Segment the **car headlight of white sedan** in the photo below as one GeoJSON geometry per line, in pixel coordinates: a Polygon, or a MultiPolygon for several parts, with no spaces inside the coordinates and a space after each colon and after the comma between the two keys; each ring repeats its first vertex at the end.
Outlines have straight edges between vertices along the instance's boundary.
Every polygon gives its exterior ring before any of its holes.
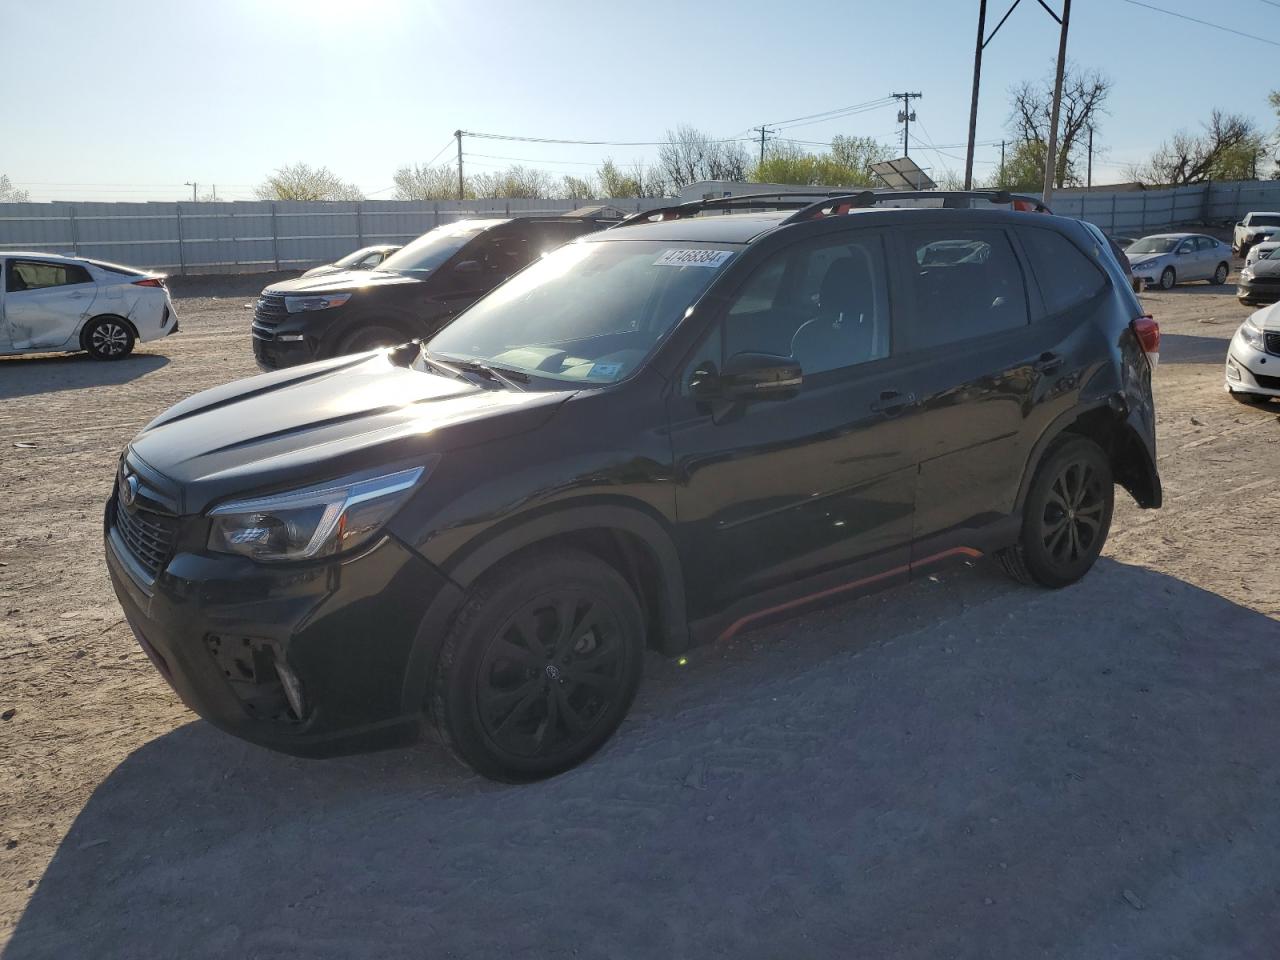
{"type": "Polygon", "coordinates": [[[1255,325],[1252,318],[1245,320],[1240,327],[1238,332],[1246,344],[1256,350],[1260,351],[1264,351],[1264,340],[1262,331],[1255,325]]]}

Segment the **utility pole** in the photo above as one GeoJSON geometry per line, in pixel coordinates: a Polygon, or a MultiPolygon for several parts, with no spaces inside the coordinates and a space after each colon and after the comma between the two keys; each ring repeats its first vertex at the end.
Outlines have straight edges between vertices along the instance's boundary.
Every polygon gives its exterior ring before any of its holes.
{"type": "Polygon", "coordinates": [[[964,182],[964,190],[971,190],[972,186],[977,117],[983,49],[985,45],[985,30],[986,0],[980,0],[973,74],[973,79],[964,182]]]}
{"type": "Polygon", "coordinates": [[[765,154],[766,134],[774,132],[763,125],[754,129],[758,130],[760,134],[760,164],[763,165],[765,158],[765,154]]]}
{"type": "Polygon", "coordinates": [[[1093,127],[1091,123],[1087,127],[1088,137],[1088,148],[1086,191],[1091,191],[1092,179],[1093,141],[1093,127]]]}
{"type": "Polygon", "coordinates": [[[893,93],[891,97],[903,100],[903,109],[898,112],[898,121],[904,124],[903,143],[904,158],[909,156],[909,123],[915,119],[915,112],[910,109],[910,101],[922,97],[920,92],[908,93],[893,93]]]}
{"type": "Polygon", "coordinates": [[[197,192],[198,182],[184,182],[184,185],[191,186],[192,190],[192,201],[195,202],[197,201],[197,192]]]}
{"type": "Polygon", "coordinates": [[[1005,160],[1006,140],[1002,139],[1001,143],[1000,176],[999,182],[1003,188],[1005,181],[1005,160]]]}
{"type": "Polygon", "coordinates": [[[457,154],[458,200],[465,200],[462,142],[463,130],[457,129],[454,134],[457,141],[457,154]]]}
{"type": "Polygon", "coordinates": [[[1052,198],[1057,164],[1057,138],[1066,55],[1071,0],[1063,0],[1063,14],[1059,19],[1046,5],[1045,9],[1060,23],[1060,38],[1056,69],[1056,77],[1051,112],[1042,197],[1043,204],[1048,206],[1052,198]]]}

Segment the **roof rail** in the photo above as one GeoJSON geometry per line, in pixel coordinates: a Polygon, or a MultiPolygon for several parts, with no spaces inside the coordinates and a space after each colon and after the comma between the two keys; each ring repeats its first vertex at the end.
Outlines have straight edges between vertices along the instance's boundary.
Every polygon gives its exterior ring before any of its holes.
{"type": "Polygon", "coordinates": [[[780,209],[803,209],[813,205],[813,198],[828,198],[845,196],[844,191],[779,191],[781,192],[752,194],[688,201],[677,204],[653,208],[630,215],[615,225],[615,228],[641,223],[658,222],[689,217],[708,209],[720,209],[724,210],[769,208],[780,209]]]}
{"type": "Polygon", "coordinates": [[[1018,210],[1027,210],[1042,213],[1053,213],[1050,209],[1035,197],[998,190],[942,191],[936,190],[875,192],[869,189],[855,193],[831,194],[798,210],[784,221],[782,225],[844,214],[854,209],[866,209],[887,201],[911,199],[943,199],[943,208],[966,209],[970,204],[959,202],[965,200],[982,199],[994,204],[1007,204],[1018,210]]]}

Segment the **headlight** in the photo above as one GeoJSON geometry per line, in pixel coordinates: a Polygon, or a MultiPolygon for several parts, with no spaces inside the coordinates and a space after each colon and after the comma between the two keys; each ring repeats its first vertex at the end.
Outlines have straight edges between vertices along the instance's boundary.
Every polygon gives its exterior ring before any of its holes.
{"type": "Polygon", "coordinates": [[[1259,351],[1263,351],[1264,347],[1263,335],[1261,331],[1253,325],[1252,319],[1248,319],[1239,327],[1239,332],[1243,340],[1251,347],[1259,351]]]}
{"type": "Polygon", "coordinates": [[[227,502],[210,511],[212,523],[208,541],[210,551],[238,554],[262,561],[296,561],[331,555],[355,548],[368,541],[406,499],[429,467],[419,467],[373,478],[352,479],[259,498],[227,502]]]}
{"type": "Polygon", "coordinates": [[[1240,273],[1240,279],[1246,281],[1253,279],[1253,272],[1250,266],[1245,266],[1240,273]]]}
{"type": "Polygon", "coordinates": [[[329,309],[343,305],[352,297],[351,293],[308,296],[285,296],[285,302],[286,310],[290,313],[329,309]]]}

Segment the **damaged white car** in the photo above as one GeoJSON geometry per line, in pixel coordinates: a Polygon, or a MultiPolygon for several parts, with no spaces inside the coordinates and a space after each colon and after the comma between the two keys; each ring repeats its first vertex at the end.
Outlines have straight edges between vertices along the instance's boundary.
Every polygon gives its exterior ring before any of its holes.
{"type": "Polygon", "coordinates": [[[48,254],[0,251],[4,281],[0,296],[0,356],[30,353],[83,351],[98,359],[111,360],[127,357],[137,342],[151,341],[178,331],[178,318],[162,275],[102,261],[48,254]]]}

